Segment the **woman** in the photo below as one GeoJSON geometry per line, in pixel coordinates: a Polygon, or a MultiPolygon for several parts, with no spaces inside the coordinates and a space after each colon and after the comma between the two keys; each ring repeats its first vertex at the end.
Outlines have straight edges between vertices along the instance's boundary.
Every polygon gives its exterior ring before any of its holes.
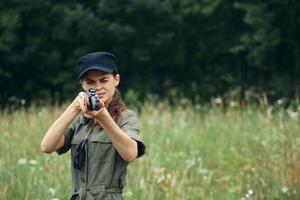
{"type": "Polygon", "coordinates": [[[86,91],[91,88],[95,88],[96,92],[95,96],[100,104],[100,110],[91,110],[89,100],[86,92],[81,92],[56,121],[50,126],[41,143],[41,150],[46,153],[56,152],[61,155],[71,149],[72,167],[72,194],[71,199],[122,199],[122,191],[125,185],[125,179],[128,163],[141,156],[145,153],[145,146],[139,135],[139,127],[137,115],[133,111],[127,110],[116,87],[118,86],[120,79],[117,68],[117,58],[113,55],[106,52],[95,52],[82,57],[79,61],[80,69],[79,78],[84,91],[86,91]]]}

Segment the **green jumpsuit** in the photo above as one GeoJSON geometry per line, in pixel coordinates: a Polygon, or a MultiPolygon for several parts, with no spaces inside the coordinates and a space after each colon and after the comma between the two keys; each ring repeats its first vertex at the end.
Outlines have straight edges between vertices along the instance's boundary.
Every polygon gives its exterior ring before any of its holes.
{"type": "MultiPolygon", "coordinates": [[[[57,154],[62,154],[71,149],[72,177],[72,191],[71,200],[100,200],[104,199],[108,200],[123,199],[122,195],[122,191],[126,183],[125,178],[127,171],[128,162],[121,157],[113,145],[112,142],[104,130],[97,126],[93,129],[93,120],[88,120],[82,116],[78,116],[73,121],[65,133],[65,142],[64,146],[57,150],[57,154]],[[74,168],[73,163],[74,159],[77,154],[76,148],[84,139],[87,139],[84,146],[85,150],[85,160],[82,169],[79,170],[74,168]]],[[[130,110],[126,110],[122,114],[117,124],[128,135],[138,143],[138,157],[142,156],[145,152],[145,146],[139,135],[139,122],[136,113],[130,110]]]]}

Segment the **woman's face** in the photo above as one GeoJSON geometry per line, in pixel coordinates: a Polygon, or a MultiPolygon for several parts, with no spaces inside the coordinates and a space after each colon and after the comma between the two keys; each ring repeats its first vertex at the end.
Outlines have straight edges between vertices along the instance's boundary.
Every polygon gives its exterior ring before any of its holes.
{"type": "Polygon", "coordinates": [[[120,79],[120,78],[119,74],[115,75],[95,70],[90,70],[85,74],[81,80],[82,88],[86,91],[90,88],[96,88],[96,93],[105,104],[106,105],[108,105],[111,101],[115,92],[116,85],[117,86],[118,86],[120,79]]]}

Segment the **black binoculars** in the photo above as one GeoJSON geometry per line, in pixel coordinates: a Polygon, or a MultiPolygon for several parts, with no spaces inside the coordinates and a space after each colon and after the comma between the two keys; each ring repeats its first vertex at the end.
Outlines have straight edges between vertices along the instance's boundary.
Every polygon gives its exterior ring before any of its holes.
{"type": "Polygon", "coordinates": [[[89,103],[88,108],[89,110],[93,110],[96,111],[100,109],[101,107],[100,99],[97,97],[96,96],[96,89],[94,88],[89,88],[87,92],[88,99],[89,103]]]}

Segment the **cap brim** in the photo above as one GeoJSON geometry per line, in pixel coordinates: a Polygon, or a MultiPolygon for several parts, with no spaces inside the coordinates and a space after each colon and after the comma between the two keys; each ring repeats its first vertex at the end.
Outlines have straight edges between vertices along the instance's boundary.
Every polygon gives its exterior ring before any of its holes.
{"type": "Polygon", "coordinates": [[[113,73],[114,70],[106,67],[104,66],[97,65],[95,66],[91,66],[87,68],[83,71],[82,71],[78,77],[79,80],[83,75],[84,74],[89,71],[92,70],[97,70],[103,72],[109,73],[113,73]]]}

